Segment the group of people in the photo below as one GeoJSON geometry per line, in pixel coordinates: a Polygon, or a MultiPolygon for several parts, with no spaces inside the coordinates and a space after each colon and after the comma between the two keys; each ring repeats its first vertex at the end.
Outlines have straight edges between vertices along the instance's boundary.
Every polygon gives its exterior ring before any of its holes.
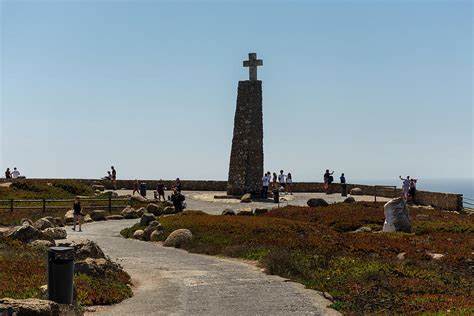
{"type": "Polygon", "coordinates": [[[399,176],[399,179],[403,181],[402,186],[402,193],[404,200],[409,202],[413,202],[415,197],[416,191],[416,187],[417,179],[411,178],[408,176],[405,178],[401,178],[403,177],[399,176]]]}
{"type": "MultiPolygon", "coordinates": [[[[185,202],[185,197],[182,193],[182,186],[180,178],[176,178],[175,182],[171,185],[172,194],[168,198],[173,204],[177,211],[182,211],[186,206],[185,202]]],[[[157,186],[156,191],[154,191],[154,199],[160,201],[166,201],[165,194],[166,187],[162,179],[159,179],[157,186]]],[[[135,195],[135,192],[140,194],[139,187],[139,182],[136,178],[133,184],[133,190],[132,195],[135,195]]]]}
{"type": "Polygon", "coordinates": [[[268,190],[275,191],[284,191],[287,195],[289,192],[292,196],[292,186],[293,182],[291,173],[285,174],[283,170],[280,170],[280,174],[278,176],[274,171],[273,178],[270,171],[266,172],[262,179],[262,190],[261,197],[264,199],[268,199],[268,190]]]}
{"type": "MultiPolygon", "coordinates": [[[[332,184],[334,181],[334,176],[333,178],[334,171],[330,172],[329,171],[327,168],[323,176],[324,184],[323,183],[325,193],[327,194],[331,194],[332,192],[332,184]]],[[[347,190],[346,179],[344,173],[341,173],[340,179],[341,189],[341,195],[343,196],[347,196],[347,190]]]]}
{"type": "Polygon", "coordinates": [[[114,189],[115,191],[117,188],[116,181],[117,177],[117,173],[115,167],[113,166],[111,166],[111,170],[109,171],[107,171],[107,176],[103,177],[102,180],[107,180],[112,181],[114,189]]]}
{"type": "Polygon", "coordinates": [[[10,170],[10,168],[7,168],[5,172],[5,178],[8,179],[14,179],[25,178],[25,177],[20,175],[20,173],[15,166],[13,171],[10,170]]]}

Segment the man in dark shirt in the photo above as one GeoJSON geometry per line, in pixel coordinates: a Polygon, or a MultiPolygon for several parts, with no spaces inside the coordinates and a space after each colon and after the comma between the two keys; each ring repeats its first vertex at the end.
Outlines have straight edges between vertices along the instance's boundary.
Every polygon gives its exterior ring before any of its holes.
{"type": "Polygon", "coordinates": [[[115,166],[111,166],[112,172],[112,181],[114,189],[115,190],[117,190],[116,179],[116,171],[114,167],[115,166]]]}
{"type": "Polygon", "coordinates": [[[340,178],[341,188],[341,196],[347,196],[347,191],[346,180],[344,174],[345,173],[342,173],[340,178]]]}

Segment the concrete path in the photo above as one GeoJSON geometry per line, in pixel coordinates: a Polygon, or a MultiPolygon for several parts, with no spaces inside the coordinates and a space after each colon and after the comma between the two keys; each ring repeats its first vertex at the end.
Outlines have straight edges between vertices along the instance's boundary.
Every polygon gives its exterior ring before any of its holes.
{"type": "Polygon", "coordinates": [[[117,220],[119,221],[96,222],[84,225],[83,232],[73,232],[68,226],[68,239],[90,239],[96,241],[106,254],[121,264],[131,276],[134,284],[134,297],[114,306],[94,307],[93,314],[106,315],[339,315],[336,311],[326,307],[331,303],[315,291],[306,289],[301,285],[279,277],[266,275],[258,268],[242,261],[188,253],[184,250],[162,247],[160,243],[154,243],[122,238],[118,233],[122,228],[132,226],[138,220],[117,220]]]}

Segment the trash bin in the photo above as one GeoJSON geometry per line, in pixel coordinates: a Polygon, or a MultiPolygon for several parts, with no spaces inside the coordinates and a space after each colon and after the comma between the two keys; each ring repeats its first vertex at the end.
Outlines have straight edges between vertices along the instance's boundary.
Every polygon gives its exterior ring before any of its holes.
{"type": "Polygon", "coordinates": [[[48,253],[48,294],[49,300],[62,304],[73,304],[73,288],[74,266],[74,247],[50,247],[48,253]]]}
{"type": "Polygon", "coordinates": [[[143,195],[141,196],[146,197],[146,193],[147,189],[146,183],[141,183],[140,186],[140,195],[143,195]]]}
{"type": "Polygon", "coordinates": [[[275,189],[273,191],[272,189],[274,203],[279,203],[279,190],[275,189]]]}

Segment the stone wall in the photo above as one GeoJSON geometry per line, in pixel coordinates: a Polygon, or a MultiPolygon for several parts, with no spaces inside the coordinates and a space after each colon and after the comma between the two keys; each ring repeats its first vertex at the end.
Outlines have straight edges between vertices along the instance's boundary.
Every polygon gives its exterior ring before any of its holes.
{"type": "MultiPolygon", "coordinates": [[[[454,210],[458,211],[462,209],[462,194],[447,193],[423,191],[417,191],[415,202],[421,205],[431,205],[437,208],[447,210],[454,210]]],[[[182,186],[184,191],[218,191],[222,192],[227,190],[227,181],[197,180],[181,180],[182,186]]],[[[353,184],[347,184],[348,192],[352,188],[356,187],[361,189],[364,195],[372,195],[376,194],[377,196],[391,198],[401,196],[401,189],[385,188],[377,187],[371,185],[353,184]]],[[[313,182],[299,182],[293,184],[293,192],[324,192],[323,183],[313,182]]],[[[90,179],[74,179],[87,184],[101,183],[108,189],[112,189],[112,183],[109,181],[105,181],[90,179]]],[[[133,184],[134,180],[117,180],[117,189],[133,189],[133,184]]],[[[139,183],[143,182],[147,184],[147,190],[156,190],[158,180],[140,180],[139,183]]],[[[335,193],[340,193],[340,184],[334,183],[331,190],[335,193]]],[[[60,179],[27,179],[27,181],[42,181],[53,182],[60,179]]],[[[164,180],[165,186],[170,189],[174,180],[164,180]]],[[[0,183],[7,182],[5,179],[0,179],[0,183]]]]}
{"type": "Polygon", "coordinates": [[[263,124],[262,101],[262,82],[257,80],[250,81],[239,81],[238,88],[237,103],[234,121],[234,127],[232,145],[229,168],[227,191],[227,195],[241,195],[247,193],[251,193],[255,194],[261,191],[261,180],[263,173],[263,124]]]}

